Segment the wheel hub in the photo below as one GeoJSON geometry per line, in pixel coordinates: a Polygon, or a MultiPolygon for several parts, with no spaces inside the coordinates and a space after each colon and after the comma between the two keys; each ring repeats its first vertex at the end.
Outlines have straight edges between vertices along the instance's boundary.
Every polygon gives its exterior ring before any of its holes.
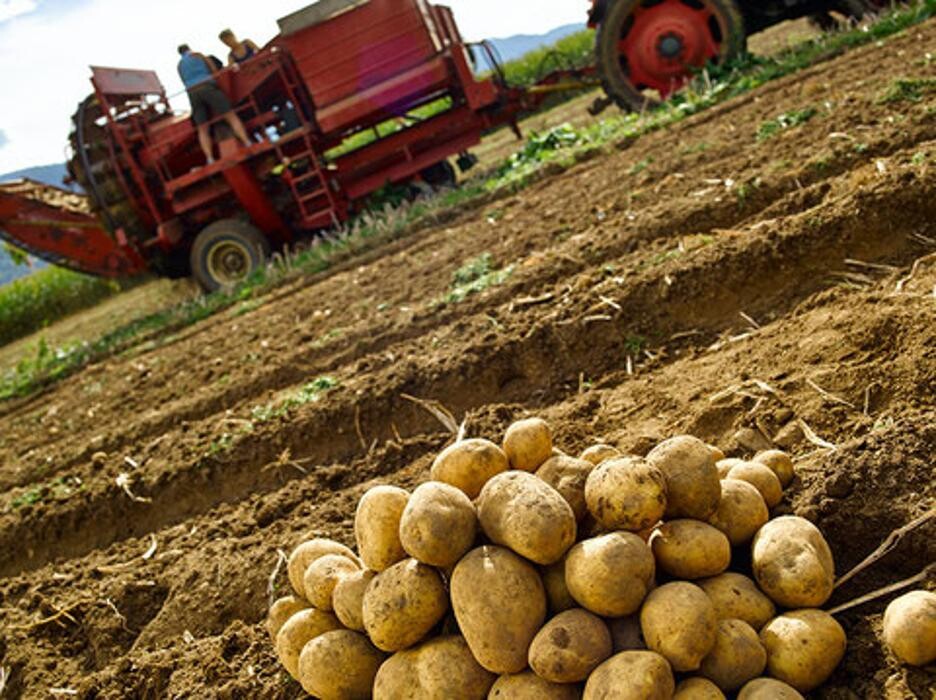
{"type": "Polygon", "coordinates": [[[210,275],[223,286],[231,286],[243,281],[247,278],[251,267],[251,257],[249,252],[242,243],[233,241],[220,241],[209,252],[207,258],[207,265],[210,275]]]}
{"type": "Polygon", "coordinates": [[[661,0],[653,4],[644,3],[636,7],[629,22],[624,26],[619,46],[623,66],[633,84],[639,89],[654,89],[664,98],[687,82],[693,68],[702,68],[707,62],[718,60],[722,52],[722,40],[715,13],[704,0],[661,0]]]}

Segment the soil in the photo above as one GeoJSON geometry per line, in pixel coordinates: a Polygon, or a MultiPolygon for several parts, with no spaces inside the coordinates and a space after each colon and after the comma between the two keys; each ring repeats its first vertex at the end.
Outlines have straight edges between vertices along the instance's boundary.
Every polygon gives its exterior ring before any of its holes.
{"type": "MultiPolygon", "coordinates": [[[[439,226],[427,227],[340,268],[278,288],[255,307],[235,307],[192,328],[100,363],[33,397],[0,405],[0,666],[8,672],[5,698],[298,698],[303,693],[277,665],[262,623],[270,599],[289,588],[278,557],[310,534],[351,543],[355,501],[375,481],[411,486],[426,476],[433,456],[453,439],[440,422],[403,395],[438,400],[467,425],[468,435],[498,438],[513,419],[535,413],[550,421],[560,448],[574,453],[600,440],[642,454],[664,437],[690,432],[739,457],[774,444],[794,454],[799,474],[779,509],[813,519],[828,537],[841,573],[859,563],[893,530],[933,507],[936,428],[936,95],[931,91],[903,101],[882,100],[897,80],[931,76],[936,23],[929,23],[874,47],[862,48],[590,160],[439,226]],[[509,277],[459,302],[445,302],[455,270],[486,252],[509,277]],[[783,113],[812,107],[818,112],[807,124],[758,139],[761,125],[783,113]]],[[[884,598],[839,616],[849,636],[849,654],[818,698],[930,698],[936,679],[932,670],[901,668],[879,643],[884,598]]],[[[835,594],[833,606],[915,573],[936,559],[932,522],[835,594]]]]}

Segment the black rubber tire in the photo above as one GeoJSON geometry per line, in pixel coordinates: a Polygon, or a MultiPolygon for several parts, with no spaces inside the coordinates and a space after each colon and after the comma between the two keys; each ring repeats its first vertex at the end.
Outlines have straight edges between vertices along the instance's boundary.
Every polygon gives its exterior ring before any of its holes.
{"type": "Polygon", "coordinates": [[[454,188],[457,184],[457,174],[455,168],[446,160],[440,162],[421,171],[420,176],[427,184],[436,189],[443,188],[454,188]]]}
{"type": "MultiPolygon", "coordinates": [[[[618,46],[624,24],[635,8],[646,0],[610,0],[596,34],[596,62],[599,75],[606,94],[620,107],[625,110],[640,111],[656,105],[658,101],[645,95],[630,82],[621,65],[618,46]]],[[[743,16],[734,0],[707,0],[723,18],[727,31],[721,62],[727,61],[743,53],[746,46],[746,39],[743,16]]]]}
{"type": "Polygon", "coordinates": [[[246,280],[264,265],[269,255],[269,243],[265,236],[251,224],[237,219],[225,219],[213,223],[201,231],[195,239],[189,256],[192,275],[206,292],[212,292],[227,288],[231,288],[246,280]],[[235,263],[225,270],[223,265],[231,261],[235,263]],[[218,261],[223,254],[224,260],[218,261]]]}

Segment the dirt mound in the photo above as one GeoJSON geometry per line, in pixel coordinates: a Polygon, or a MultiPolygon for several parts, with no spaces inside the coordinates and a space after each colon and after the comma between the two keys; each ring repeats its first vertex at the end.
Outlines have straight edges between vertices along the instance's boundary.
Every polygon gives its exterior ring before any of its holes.
{"type": "MultiPolygon", "coordinates": [[[[406,486],[425,476],[432,456],[452,438],[435,419],[402,395],[436,398],[467,422],[469,435],[493,435],[530,410],[549,418],[561,447],[574,452],[600,440],[642,454],[663,437],[689,431],[740,457],[773,443],[795,454],[801,475],[781,507],[816,521],[829,538],[843,572],[861,560],[891,531],[933,505],[932,445],[936,442],[936,183],[936,98],[931,92],[894,100],[890,88],[924,70],[907,59],[936,49],[936,26],[931,23],[878,47],[860,50],[640,140],[440,227],[428,228],[367,259],[277,291],[255,308],[237,307],[176,336],[93,367],[30,399],[0,406],[0,483],[5,491],[0,526],[0,664],[9,671],[10,697],[46,697],[51,689],[73,689],[83,698],[171,697],[292,698],[300,693],[275,664],[261,621],[270,597],[287,589],[278,553],[312,533],[351,542],[354,503],[375,478],[406,486]],[[472,295],[457,294],[452,276],[469,262],[491,273],[472,295]],[[779,114],[815,109],[806,125],[772,130],[779,114]]],[[[844,613],[850,652],[823,697],[925,697],[933,675],[899,668],[879,644],[880,603],[844,613]]],[[[921,570],[935,555],[931,525],[837,593],[836,604],[921,570]]]]}

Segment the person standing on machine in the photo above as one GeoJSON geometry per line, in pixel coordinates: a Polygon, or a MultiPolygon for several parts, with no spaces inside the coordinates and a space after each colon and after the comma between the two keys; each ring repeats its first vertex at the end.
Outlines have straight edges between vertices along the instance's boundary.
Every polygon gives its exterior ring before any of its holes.
{"type": "Polygon", "coordinates": [[[228,58],[228,66],[243,63],[251,58],[261,50],[256,43],[249,39],[239,40],[231,29],[225,29],[220,33],[219,38],[224,44],[230,48],[230,52],[228,58]]]}

